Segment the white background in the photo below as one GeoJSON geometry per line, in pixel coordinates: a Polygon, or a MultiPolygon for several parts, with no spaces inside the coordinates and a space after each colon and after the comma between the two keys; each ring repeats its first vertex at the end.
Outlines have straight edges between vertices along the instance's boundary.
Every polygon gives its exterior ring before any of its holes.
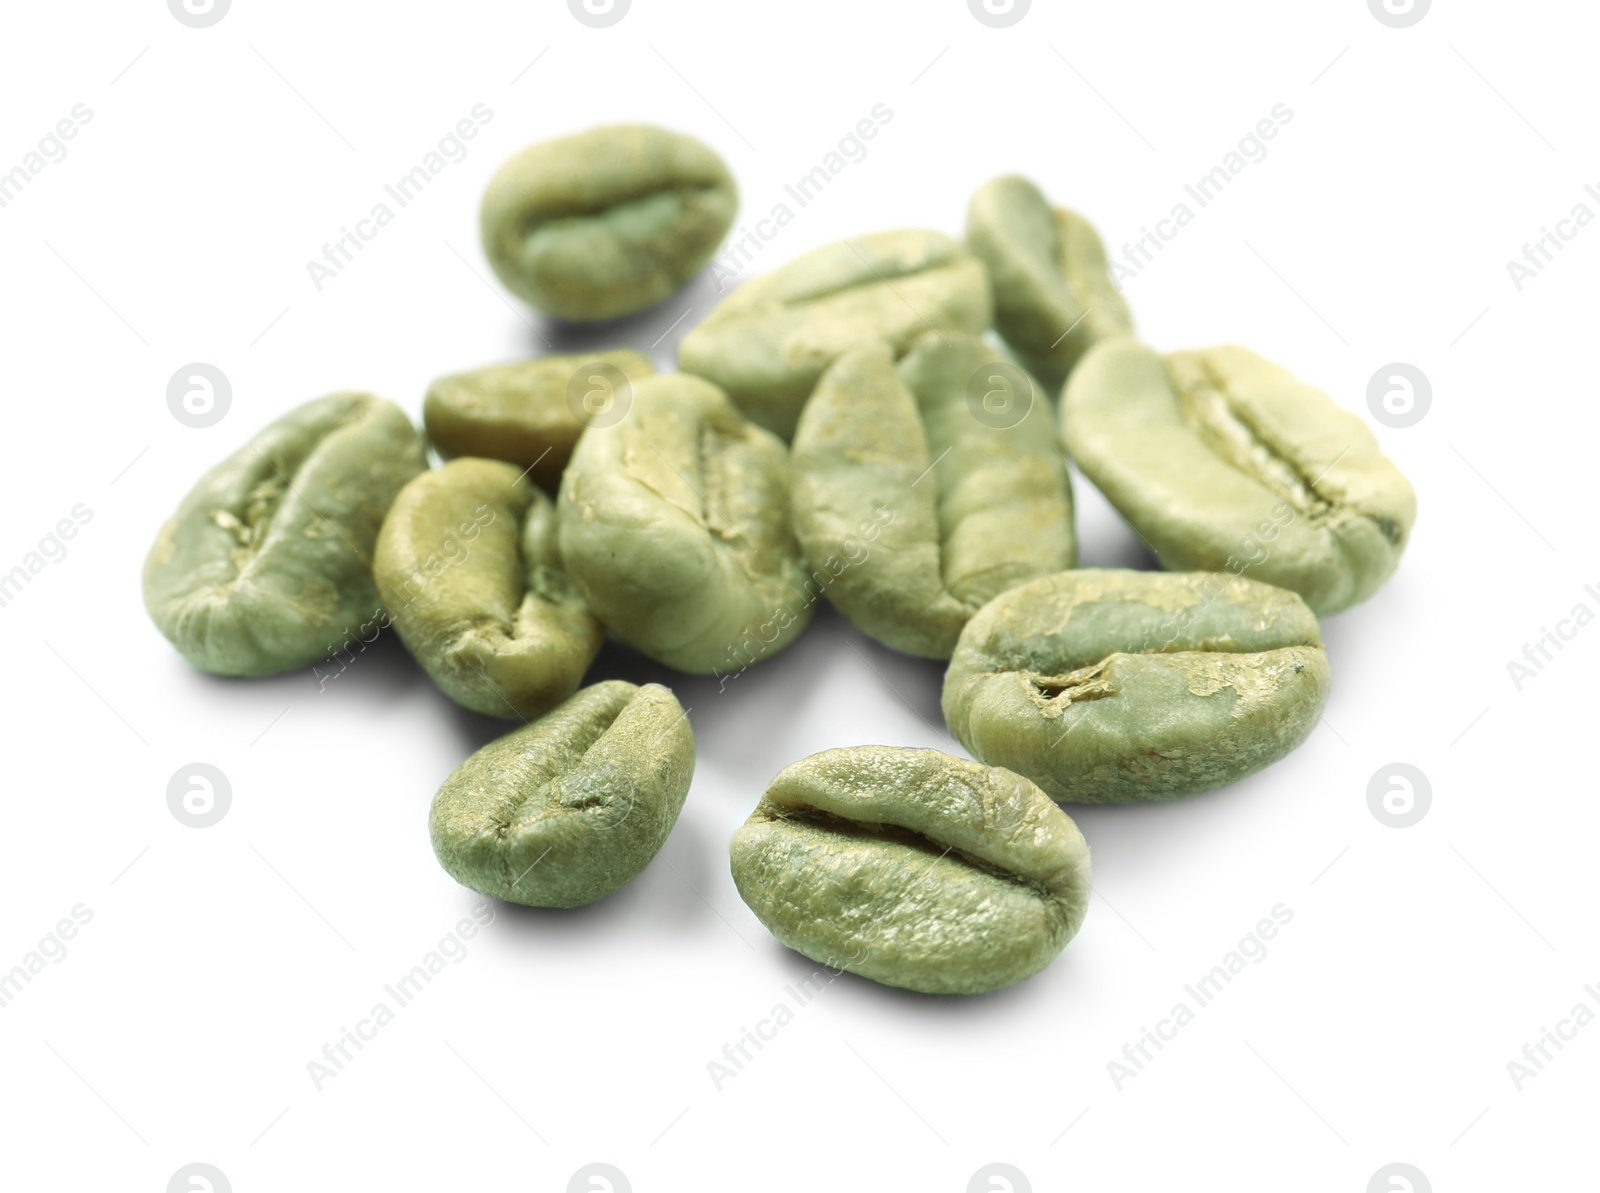
{"type": "MultiPolygon", "coordinates": [[[[1600,585],[1593,526],[1595,226],[1518,292],[1505,264],[1600,185],[1593,126],[1593,8],[1580,4],[1439,3],[1412,29],[1386,28],[1361,3],[1036,4],[1012,29],[985,28],[959,0],[791,5],[642,0],[612,29],[586,28],[555,0],[438,5],[241,0],[211,29],[187,29],[159,1],[7,5],[0,45],[0,170],[10,169],[79,102],[94,118],[0,214],[8,466],[0,476],[0,572],[16,564],[79,502],[94,518],[1,614],[8,774],[0,852],[0,971],[20,962],[79,903],[94,919],[0,1013],[5,1187],[159,1191],[189,1161],[213,1163],[237,1190],[562,1189],[586,1162],[615,1164],[634,1189],[963,1189],[985,1163],[1014,1164],[1033,1189],[1361,1190],[1389,1162],[1414,1164],[1437,1190],[1575,1188],[1592,1163],[1600,1025],[1587,1027],[1518,1091],[1506,1066],[1600,982],[1593,913],[1597,627],[1585,628],[1519,692],[1506,664],[1600,585]],[[323,691],[309,672],[246,683],[188,669],[145,618],[138,570],[155,531],[200,472],[292,405],[340,387],[374,390],[413,412],[433,375],[568,345],[652,345],[661,363],[718,296],[706,279],[624,327],[563,333],[504,299],[476,245],[476,202],[495,165],[527,142],[609,121],[650,120],[703,137],[731,163],[749,223],[881,102],[894,113],[869,149],[764,249],[755,272],[836,237],[903,225],[960,230],[970,192],[996,173],[1022,171],[1095,222],[1117,255],[1280,102],[1293,121],[1127,288],[1141,332],[1161,349],[1243,341],[1363,414],[1420,492],[1420,522],[1398,576],[1372,600],[1325,623],[1335,682],[1325,722],[1293,757],[1244,783],[1173,806],[1073,810],[1093,848],[1097,895],[1080,936],[1048,971],[991,997],[937,1000],[839,978],[718,1090],[706,1068],[815,967],[778,947],[736,897],[725,844],[777,769],[815,750],[864,742],[943,747],[938,666],[893,655],[825,612],[793,649],[719,691],[608,647],[591,677],[663,678],[692,710],[699,765],[683,817],[658,860],[625,891],[580,912],[500,909],[492,925],[320,1092],[306,1067],[454,927],[476,901],[434,863],[424,826],[433,790],[467,754],[508,727],[453,708],[387,636],[323,691]],[[481,102],[494,119],[449,168],[320,293],[305,266],[481,102]],[[1106,1068],[1280,902],[1294,918],[1254,963],[1120,1091],[1106,1068]],[[168,378],[191,361],[214,363],[233,384],[231,411],[208,430],[185,428],[166,409],[168,378]],[[1400,360],[1432,380],[1432,409],[1410,429],[1381,427],[1366,408],[1368,379],[1400,360]],[[223,769],[234,801],[219,825],[196,831],[167,811],[167,781],[194,761],[223,769]],[[1398,760],[1427,774],[1434,802],[1419,825],[1395,830],[1368,812],[1368,780],[1398,760]]],[[[1084,563],[1145,565],[1133,539],[1091,489],[1079,483],[1084,563]]]]}

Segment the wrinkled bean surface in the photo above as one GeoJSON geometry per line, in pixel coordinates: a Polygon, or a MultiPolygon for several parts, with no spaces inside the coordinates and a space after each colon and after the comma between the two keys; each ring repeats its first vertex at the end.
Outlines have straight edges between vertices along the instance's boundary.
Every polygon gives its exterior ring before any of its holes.
{"type": "Polygon", "coordinates": [[[1170,573],[1082,569],[1030,581],[997,597],[968,621],[947,670],[941,703],[951,732],[977,759],[1025,774],[1058,801],[1093,803],[1174,799],[1231,783],[1285,756],[1314,729],[1328,693],[1329,669],[1315,617],[1297,595],[1256,581],[1212,573],[1170,573]]]}
{"type": "Polygon", "coordinates": [[[1034,183],[1016,175],[993,179],[975,194],[968,211],[967,244],[984,263],[993,286],[996,328],[1021,361],[1055,393],[1084,352],[1101,340],[1133,331],[1127,304],[1111,281],[1105,251],[1097,232],[1084,218],[1067,209],[1053,209],[1034,183]]]}
{"type": "Polygon", "coordinates": [[[715,385],[680,373],[646,378],[635,386],[631,413],[615,426],[593,426],[582,436],[564,477],[558,506],[561,554],[590,607],[615,635],[656,660],[686,672],[729,674],[782,649],[802,631],[813,613],[791,523],[788,452],[782,440],[745,420],[715,385]]]}
{"type": "Polygon", "coordinates": [[[223,675],[258,676],[296,669],[332,655],[382,614],[370,567],[376,537],[389,506],[403,485],[426,467],[422,440],[404,413],[394,404],[368,394],[341,393],[307,402],[276,421],[200,479],[160,531],[143,567],[143,597],[153,621],[184,657],[201,670],[223,675]]]}
{"type": "Polygon", "coordinates": [[[679,702],[665,687],[608,681],[581,690],[541,718],[483,747],[463,763],[438,790],[430,813],[430,834],[435,853],[446,872],[468,888],[509,902],[545,907],[574,907],[593,902],[630,882],[660,850],[680,813],[694,769],[694,737],[679,702]]]}
{"type": "Polygon", "coordinates": [[[631,401],[631,383],[655,372],[649,358],[633,350],[616,350],[586,356],[556,354],[529,361],[491,366],[439,378],[429,387],[424,404],[424,423],[430,440],[445,457],[468,456],[511,462],[553,494],[579,435],[591,421],[605,421],[631,401]]]}
{"type": "Polygon", "coordinates": [[[592,321],[620,316],[656,304],[676,291],[713,256],[737,211],[737,189],[721,157],[697,139],[645,124],[601,127],[528,147],[507,161],[488,183],[481,210],[481,233],[486,256],[503,283],[538,310],[571,321],[592,321]]]}
{"type": "Polygon", "coordinates": [[[465,707],[496,717],[537,717],[573,692],[603,641],[604,628],[589,611],[560,563],[554,502],[522,477],[514,464],[463,457],[413,479],[397,497],[378,539],[374,569],[380,595],[406,647],[447,695],[465,707]]]}
{"type": "Polygon", "coordinates": [[[1073,566],[1075,553],[1070,484],[1050,406],[1034,381],[969,335],[929,333],[919,338],[897,367],[886,344],[848,350],[823,376],[801,419],[793,445],[796,526],[809,563],[811,583],[863,631],[902,651],[947,659],[966,620],[989,599],[1019,582],[1073,566]]]}
{"type": "Polygon", "coordinates": [[[752,420],[786,438],[792,436],[800,411],[825,368],[846,349],[881,339],[899,354],[927,329],[980,333],[989,327],[992,315],[990,292],[982,265],[951,238],[935,231],[905,230],[878,233],[824,246],[738,288],[682,339],[679,352],[680,368],[719,384],[752,420]]]}
{"type": "Polygon", "coordinates": [[[870,746],[830,750],[802,760],[781,771],[731,843],[731,869],[740,895],[780,942],[814,960],[882,983],[930,993],[978,993],[1012,985],[1048,965],[1077,933],[1090,896],[1089,850],[1075,825],[1042,791],[1019,775],[929,750],[870,746]]]}
{"type": "Polygon", "coordinates": [[[1384,455],[1364,422],[1288,372],[1244,348],[1229,346],[1162,356],[1132,338],[1098,345],[1083,361],[1066,387],[1061,412],[1064,437],[1079,466],[1150,546],[1165,568],[1213,570],[1248,575],[1298,592],[1320,616],[1337,612],[1370,597],[1396,569],[1416,516],[1416,498],[1410,483],[1384,455]]]}

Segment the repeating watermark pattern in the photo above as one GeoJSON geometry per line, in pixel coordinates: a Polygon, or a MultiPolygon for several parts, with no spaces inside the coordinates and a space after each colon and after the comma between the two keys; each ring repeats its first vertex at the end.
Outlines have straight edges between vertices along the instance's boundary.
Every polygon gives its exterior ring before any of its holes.
{"type": "Polygon", "coordinates": [[[355,221],[355,227],[343,226],[335,240],[322,246],[322,259],[307,259],[306,270],[315,290],[320,292],[328,282],[339,276],[372,241],[397,217],[397,213],[415,201],[433,181],[451,167],[465,161],[469,153],[466,143],[494,119],[494,112],[485,103],[478,103],[461,119],[409,170],[383,188],[386,199],[374,203],[366,216],[355,221]]]}
{"type": "Polygon", "coordinates": [[[1394,762],[1378,769],[1370,779],[1367,788],[1367,804],[1374,818],[1387,827],[1400,829],[1412,827],[1425,817],[1431,806],[1431,783],[1420,769],[1410,763],[1394,762]]]}
{"type": "Polygon", "coordinates": [[[221,21],[228,13],[232,0],[167,0],[168,7],[173,16],[181,23],[189,27],[198,29],[210,27],[221,21]]]}
{"type": "Polygon", "coordinates": [[[1576,639],[1578,633],[1595,619],[1596,615],[1590,600],[1600,607],[1600,590],[1594,583],[1584,587],[1584,595],[1589,600],[1579,600],[1570,610],[1568,616],[1557,620],[1554,632],[1546,626],[1540,626],[1540,636],[1533,642],[1524,644],[1521,661],[1513,659],[1507,661],[1506,669],[1516,691],[1520,692],[1527,682],[1537,677],[1569,643],[1576,639]]]}
{"type": "MultiPolygon", "coordinates": [[[[1508,276],[1516,291],[1520,293],[1527,283],[1541,274],[1570,243],[1576,240],[1581,231],[1595,220],[1595,212],[1587,202],[1579,201],[1571,209],[1567,216],[1557,220],[1553,232],[1548,225],[1541,226],[1541,235],[1531,243],[1522,244],[1522,260],[1508,259],[1506,265],[1508,276]]],[[[1585,186],[1585,195],[1600,206],[1600,190],[1594,183],[1585,186]]]]}
{"type": "Polygon", "coordinates": [[[966,392],[969,410],[976,421],[985,426],[1000,430],[1011,429],[1020,424],[1032,410],[1035,402],[1035,389],[1028,375],[1019,367],[1008,362],[992,362],[981,366],[970,377],[966,392]]]}
{"type": "Polygon", "coordinates": [[[969,10],[979,22],[992,28],[1007,28],[1015,25],[1025,18],[1031,6],[1031,0],[967,0],[969,10]]]}
{"type": "Polygon", "coordinates": [[[754,1029],[741,1025],[737,1039],[723,1045],[720,1059],[713,1058],[706,1063],[706,1069],[716,1092],[722,1092],[725,1083],[737,1077],[764,1047],[775,1040],[781,1030],[795,1020],[797,1011],[811,1002],[845,970],[826,966],[800,981],[798,988],[786,983],[783,990],[788,999],[776,1002],[766,1016],[756,1021],[754,1029]]]}
{"type": "Polygon", "coordinates": [[[1523,1092],[1528,1081],[1542,1074],[1548,1064],[1564,1051],[1567,1044],[1575,1041],[1580,1031],[1597,1020],[1596,1008],[1600,1006],[1600,989],[1592,984],[1584,987],[1584,994],[1588,1000],[1575,1003],[1567,1016],[1557,1021],[1554,1030],[1541,1025],[1536,1041],[1524,1045],[1520,1059],[1509,1060],[1505,1066],[1517,1093],[1523,1092]]]}
{"type": "Polygon", "coordinates": [[[804,209],[850,166],[864,161],[868,155],[867,141],[875,139],[881,129],[893,120],[894,112],[886,103],[874,104],[868,116],[857,121],[850,131],[809,170],[784,188],[785,195],[794,201],[794,208],[784,199],[773,203],[766,217],[756,220],[754,226],[741,225],[738,237],[728,241],[709,266],[710,276],[719,293],[725,290],[725,283],[735,280],[796,217],[798,209],[804,209]]]}
{"type": "Polygon", "coordinates": [[[1367,405],[1374,418],[1386,426],[1398,429],[1408,428],[1420,422],[1431,406],[1432,385],[1420,368],[1405,362],[1393,362],[1378,369],[1369,381],[1367,389],[1367,405]]]}
{"type": "Polygon", "coordinates": [[[1425,17],[1431,5],[1431,0],[1367,0],[1369,9],[1379,22],[1391,28],[1405,28],[1415,25],[1425,17]]]}
{"type": "Polygon", "coordinates": [[[1138,276],[1196,217],[1198,211],[1208,206],[1249,167],[1265,160],[1269,152],[1266,143],[1276,138],[1282,128],[1292,122],[1295,114],[1286,102],[1278,102],[1210,170],[1183,188],[1187,197],[1173,204],[1167,216],[1156,221],[1154,229],[1142,225],[1138,240],[1123,245],[1122,257],[1109,259],[1109,272],[1114,285],[1121,290],[1126,282],[1138,276]]]}
{"type": "Polygon", "coordinates": [[[231,784],[226,775],[214,765],[198,762],[179,768],[170,778],[166,791],[166,802],[175,820],[187,827],[199,829],[213,826],[221,821],[230,809],[232,800],[231,784]]]}
{"type": "Polygon", "coordinates": [[[622,422],[632,408],[632,388],[629,379],[617,366],[606,362],[595,361],[583,364],[573,372],[566,390],[567,405],[574,418],[585,427],[610,428],[622,422]]]}
{"type": "Polygon", "coordinates": [[[356,660],[357,654],[365,652],[366,648],[377,641],[383,631],[391,627],[393,623],[393,616],[385,609],[379,608],[373,615],[345,636],[344,640],[338,647],[328,644],[329,655],[312,667],[312,678],[318,681],[318,694],[327,690],[328,683],[341,677],[356,660]],[[371,637],[366,636],[368,629],[372,631],[371,637]],[[334,663],[338,663],[338,670],[333,669],[334,663]]]}
{"type": "Polygon", "coordinates": [[[174,418],[186,427],[202,429],[216,425],[223,419],[231,406],[232,392],[231,382],[219,368],[206,362],[192,362],[177,369],[168,382],[166,393],[167,405],[174,418]]]}
{"type": "Polygon", "coordinates": [[[862,520],[858,525],[857,534],[846,538],[838,552],[832,553],[802,581],[799,589],[792,588],[798,603],[787,603],[777,608],[767,620],[746,628],[740,638],[727,644],[725,661],[730,669],[715,666],[710,674],[719,680],[719,693],[726,690],[727,683],[743,674],[750,666],[766,657],[767,649],[796,619],[801,611],[815,604],[832,584],[851,567],[864,561],[870,554],[870,545],[897,516],[894,510],[880,505],[871,520],[862,520]]]}
{"type": "Polygon", "coordinates": [[[592,28],[605,28],[617,24],[626,16],[631,6],[631,0],[567,0],[569,11],[581,23],[592,28]]]}
{"type": "Polygon", "coordinates": [[[78,903],[71,908],[69,915],[60,919],[49,932],[8,971],[0,975],[0,1009],[9,1006],[28,985],[51,964],[60,964],[68,955],[67,942],[73,940],[81,928],[92,922],[95,913],[85,903],[78,903]]]}
{"type": "Polygon", "coordinates": [[[1366,1193],[1432,1193],[1431,1182],[1417,1167],[1404,1163],[1391,1163],[1378,1170],[1369,1181],[1366,1193]]]}
{"type": "Polygon", "coordinates": [[[323,1045],[320,1059],[313,1058],[306,1063],[306,1069],[316,1091],[321,1093],[328,1082],[344,1072],[381,1030],[394,1022],[400,1010],[411,1004],[424,989],[451,964],[458,964],[468,956],[468,942],[496,918],[493,902],[485,898],[471,908],[471,918],[463,918],[403,976],[383,988],[384,997],[375,1001],[366,1015],[356,1021],[354,1028],[341,1026],[334,1041],[323,1045]]]}
{"type": "Polygon", "coordinates": [[[1141,1026],[1136,1042],[1124,1044],[1120,1058],[1112,1058],[1105,1066],[1117,1092],[1122,1092],[1127,1082],[1140,1075],[1166,1046],[1176,1040],[1180,1031],[1195,1021],[1200,1011],[1212,1003],[1225,988],[1251,965],[1262,963],[1269,954],[1267,943],[1294,919],[1294,911],[1281,901],[1203,976],[1183,988],[1185,997],[1176,1001],[1166,1017],[1158,1020],[1154,1029],[1141,1026]]]}
{"type": "MultiPolygon", "coordinates": [[[[631,1193],[631,1184],[623,1172],[613,1165],[599,1162],[584,1165],[573,1174],[567,1185],[567,1193],[631,1193]]],[[[579,0],[571,0],[575,5],[579,0]]]]}
{"type": "Polygon", "coordinates": [[[93,510],[82,502],[71,507],[70,516],[61,518],[37,543],[36,548],[26,552],[19,563],[4,572],[0,572],[0,609],[9,606],[32,581],[50,565],[62,562],[70,552],[66,543],[76,537],[80,530],[94,518],[93,510]]]}
{"type": "Polygon", "coordinates": [[[0,174],[0,208],[4,208],[16,200],[23,190],[50,165],[58,164],[68,157],[67,142],[75,139],[81,129],[93,120],[94,112],[85,104],[79,103],[72,108],[67,116],[60,119],[37,143],[37,147],[25,153],[17,164],[0,174]]]}
{"type": "Polygon", "coordinates": [[[1025,1174],[1014,1165],[1003,1163],[989,1163],[977,1170],[967,1184],[967,1193],[1031,1193],[1032,1186],[1025,1174]]]}
{"type": "Polygon", "coordinates": [[[176,1171],[168,1182],[167,1193],[232,1193],[231,1183],[224,1173],[214,1165],[203,1163],[191,1163],[176,1171]]]}

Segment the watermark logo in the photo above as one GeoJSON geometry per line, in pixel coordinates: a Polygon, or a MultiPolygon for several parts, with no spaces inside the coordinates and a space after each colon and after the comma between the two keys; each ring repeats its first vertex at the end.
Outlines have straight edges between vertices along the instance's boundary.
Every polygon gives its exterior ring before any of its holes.
{"type": "Polygon", "coordinates": [[[610,428],[623,421],[632,407],[632,388],[627,376],[616,366],[606,362],[595,361],[586,363],[574,371],[567,387],[566,398],[569,410],[575,419],[586,427],[610,428]]]}
{"type": "Polygon", "coordinates": [[[1425,374],[1415,366],[1401,361],[1384,365],[1374,373],[1367,386],[1367,404],[1374,418],[1390,428],[1406,428],[1416,425],[1427,413],[1431,405],[1432,392],[1431,384],[1425,374]]]}
{"type": "Polygon", "coordinates": [[[1376,1172],[1369,1181],[1366,1193],[1431,1193],[1432,1187],[1427,1177],[1415,1166],[1403,1163],[1393,1163],[1385,1166],[1376,1172]]]}
{"type": "Polygon", "coordinates": [[[192,28],[207,28],[221,21],[226,15],[231,5],[231,0],[167,0],[168,7],[174,17],[181,23],[192,28]]]}
{"type": "Polygon", "coordinates": [[[209,428],[221,421],[230,407],[232,394],[231,384],[225,374],[215,366],[202,362],[193,362],[180,368],[172,375],[167,387],[167,405],[174,418],[185,426],[195,429],[209,428]]]}
{"type": "Polygon", "coordinates": [[[1021,368],[1007,362],[991,362],[981,366],[971,375],[967,387],[967,403],[972,416],[980,423],[993,429],[1004,430],[1018,426],[1032,410],[1035,398],[1033,382],[1021,368]]]}
{"type": "Polygon", "coordinates": [[[1031,1184],[1025,1174],[1013,1165],[1002,1163],[991,1163],[985,1165],[973,1174],[967,1185],[967,1193],[1031,1193],[1031,1184]]]}
{"type": "Polygon", "coordinates": [[[231,1193],[232,1187],[227,1177],[215,1166],[204,1163],[191,1163],[178,1170],[170,1179],[167,1186],[167,1193],[231,1193]]]}
{"type": "Polygon", "coordinates": [[[1367,0],[1369,9],[1379,22],[1391,28],[1407,28],[1420,22],[1426,15],[1431,5],[1431,0],[1367,0]]]}
{"type": "Polygon", "coordinates": [[[604,1163],[592,1163],[584,1166],[574,1173],[567,1184],[567,1193],[631,1193],[631,1185],[627,1177],[615,1166],[604,1163]]]}
{"type": "Polygon", "coordinates": [[[577,21],[592,28],[604,28],[617,24],[626,16],[631,6],[631,0],[568,0],[568,8],[577,21]]]}
{"type": "Polygon", "coordinates": [[[167,804],[174,818],[187,827],[199,829],[213,826],[225,817],[231,805],[231,785],[225,774],[213,765],[197,762],[182,767],[172,775],[167,786],[167,804]]]}
{"type": "Polygon", "coordinates": [[[992,28],[1004,28],[1012,26],[1024,19],[1031,6],[1031,0],[968,0],[968,7],[973,16],[981,23],[992,28]]]}
{"type": "Polygon", "coordinates": [[[1419,768],[1407,763],[1395,762],[1380,768],[1369,781],[1367,789],[1367,804],[1373,816],[1379,823],[1391,828],[1408,828],[1423,820],[1431,805],[1431,783],[1419,768]]]}

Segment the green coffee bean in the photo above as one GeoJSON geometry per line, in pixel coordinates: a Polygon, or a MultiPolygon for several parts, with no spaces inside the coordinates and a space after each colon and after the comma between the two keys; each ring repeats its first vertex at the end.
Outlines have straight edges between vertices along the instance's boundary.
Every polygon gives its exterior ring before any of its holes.
{"type": "Polygon", "coordinates": [[[731,870],[741,897],[780,942],[812,959],[886,984],[929,993],[980,993],[1012,985],[1047,966],[1077,933],[1091,892],[1089,851],[1075,824],[1037,787],[1017,774],[929,750],[869,746],[820,752],[788,767],[773,780],[755,811],[731,841],[731,870]]]}
{"type": "Polygon", "coordinates": [[[447,457],[463,456],[502,460],[512,463],[553,494],[579,435],[589,423],[620,418],[631,401],[631,384],[655,372],[648,357],[628,349],[590,355],[550,355],[535,360],[492,366],[439,378],[429,387],[424,404],[424,423],[431,442],[447,457]]]}
{"type": "Polygon", "coordinates": [[[1417,502],[1410,483],[1383,454],[1364,422],[1282,368],[1239,346],[1161,355],[1142,343],[1126,338],[1100,344],[1085,358],[1066,387],[1061,412],[1064,438],[1081,468],[1157,555],[1163,568],[1242,572],[1299,593],[1319,616],[1337,612],[1368,598],[1394,572],[1415,520],[1417,502]]]}
{"type": "Polygon", "coordinates": [[[1017,175],[993,179],[975,194],[968,209],[967,244],[986,266],[994,294],[996,328],[1024,365],[1055,392],[1083,354],[1099,340],[1133,331],[1127,305],[1110,279],[1105,251],[1096,230],[1080,216],[1066,209],[1053,209],[1035,184],[1017,175]]]}
{"type": "Polygon", "coordinates": [[[539,716],[574,692],[604,639],[604,628],[587,608],[559,561],[554,502],[520,475],[515,464],[462,457],[415,478],[399,493],[378,537],[373,570],[380,595],[403,642],[441,689],[460,705],[487,715],[527,718],[539,716]]]}
{"type": "Polygon", "coordinates": [[[308,402],[277,420],[200,479],[160,531],[143,568],[144,601],[153,621],[184,657],[201,670],[223,675],[258,676],[293,670],[328,656],[381,611],[369,564],[379,528],[396,492],[426,466],[422,440],[404,413],[392,403],[367,394],[341,393],[308,402]]]}
{"type": "Polygon", "coordinates": [[[823,375],[800,420],[793,446],[795,522],[810,568],[809,586],[826,595],[858,628],[898,650],[947,659],[967,619],[992,597],[1019,582],[1072,567],[1076,556],[1070,484],[1049,404],[1032,379],[969,335],[930,332],[916,340],[897,368],[886,344],[849,349],[823,375]]]}
{"type": "Polygon", "coordinates": [[[715,385],[678,373],[646,378],[635,385],[632,412],[617,425],[589,427],[579,442],[564,477],[558,505],[561,554],[590,607],[617,637],[659,662],[690,673],[732,673],[781,649],[802,632],[812,612],[791,522],[788,451],[777,437],[747,422],[715,385]]]}
{"type": "Polygon", "coordinates": [[[900,353],[927,330],[980,333],[989,327],[992,314],[990,292],[982,265],[951,239],[934,231],[908,230],[885,232],[826,245],[740,287],[683,338],[679,351],[680,368],[720,385],[751,420],[788,439],[793,433],[800,411],[826,367],[847,348],[881,340],[900,353]]]}
{"type": "Polygon", "coordinates": [[[581,690],[541,718],[477,750],[441,785],[430,810],[430,837],[444,871],[470,889],[512,903],[552,908],[586,905],[624,886],[640,873],[661,848],[682,810],[695,765],[694,738],[683,709],[668,689],[610,680],[581,690]]]}
{"type": "Polygon", "coordinates": [[[567,320],[594,321],[624,315],[658,303],[673,293],[711,259],[737,211],[737,188],[721,157],[696,139],[648,125],[605,126],[528,147],[508,160],[489,182],[480,212],[484,253],[502,282],[536,309],[567,320]]]}
{"type": "Polygon", "coordinates": [[[1082,569],[1032,581],[999,595],[971,619],[960,637],[944,682],[943,711],[950,730],[976,759],[1024,774],[1057,800],[1088,803],[1170,800],[1218,787],[1252,774],[1287,754],[1314,729],[1329,691],[1329,670],[1316,619],[1298,595],[1253,580],[1212,573],[1167,573],[1082,569]]]}

